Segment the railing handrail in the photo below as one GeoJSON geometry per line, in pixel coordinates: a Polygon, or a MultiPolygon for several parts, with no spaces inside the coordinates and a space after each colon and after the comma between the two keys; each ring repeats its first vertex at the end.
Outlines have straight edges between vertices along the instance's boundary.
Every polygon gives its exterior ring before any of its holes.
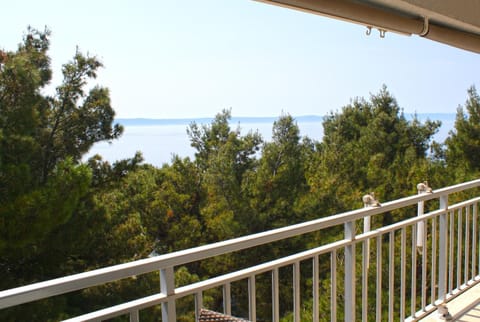
{"type": "MultiPolygon", "coordinates": [[[[187,285],[175,288],[175,292],[172,297],[176,299],[189,295],[193,295],[203,291],[229,283],[247,278],[252,275],[256,275],[268,272],[277,267],[283,267],[320,255],[325,254],[334,250],[339,250],[348,245],[377,237],[382,235],[405,227],[414,225],[425,220],[436,217],[440,214],[462,208],[480,202],[480,196],[469,200],[450,205],[448,210],[443,209],[435,210],[425,214],[421,217],[413,217],[403,221],[374,229],[370,231],[356,235],[354,240],[343,239],[311,249],[243,269],[187,285]]],[[[64,322],[76,322],[98,318],[106,319],[115,317],[121,314],[126,314],[133,310],[139,310],[153,305],[157,305],[167,300],[167,295],[160,293],[127,302],[111,307],[66,320],[64,322]]],[[[426,311],[417,312],[418,316],[426,311]]],[[[440,194],[445,193],[441,189],[440,194]]],[[[449,298],[455,296],[449,294],[449,298]]],[[[434,310],[431,307],[429,311],[434,310]]]]}
{"type": "Polygon", "coordinates": [[[467,182],[436,190],[431,193],[415,195],[383,203],[381,207],[362,208],[331,216],[268,231],[184,250],[99,269],[24,286],[0,292],[0,309],[70,292],[129,277],[159,270],[164,268],[173,267],[196,261],[269,243],[289,238],[353,221],[369,216],[374,216],[388,211],[405,207],[416,204],[421,201],[425,201],[480,186],[480,179],[467,182]]]}

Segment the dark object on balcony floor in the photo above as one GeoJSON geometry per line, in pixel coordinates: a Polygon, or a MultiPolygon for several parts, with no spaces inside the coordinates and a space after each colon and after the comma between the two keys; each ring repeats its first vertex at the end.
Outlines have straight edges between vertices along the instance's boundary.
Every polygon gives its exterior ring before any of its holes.
{"type": "Polygon", "coordinates": [[[200,314],[200,316],[198,322],[240,322],[240,321],[244,322],[248,322],[248,320],[243,319],[230,316],[229,315],[221,314],[217,312],[205,309],[201,309],[200,314]]]}

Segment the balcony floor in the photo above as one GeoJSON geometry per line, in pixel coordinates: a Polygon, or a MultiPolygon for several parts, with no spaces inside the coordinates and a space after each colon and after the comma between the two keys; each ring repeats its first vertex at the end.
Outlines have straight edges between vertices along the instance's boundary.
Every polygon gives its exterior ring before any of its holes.
{"type": "MultiPolygon", "coordinates": [[[[450,313],[453,317],[454,321],[463,322],[476,322],[480,321],[480,284],[478,284],[456,298],[450,301],[447,305],[450,313]]],[[[428,322],[439,321],[437,311],[435,311],[420,321],[424,322],[428,322]]]]}

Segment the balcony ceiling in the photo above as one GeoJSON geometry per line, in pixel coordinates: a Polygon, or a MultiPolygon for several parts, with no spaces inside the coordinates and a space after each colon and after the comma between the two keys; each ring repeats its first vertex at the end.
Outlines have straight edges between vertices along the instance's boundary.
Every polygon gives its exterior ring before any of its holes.
{"type": "Polygon", "coordinates": [[[341,0],[258,0],[266,3],[291,8],[359,24],[377,29],[409,35],[416,35],[452,46],[474,52],[480,53],[480,1],[465,0],[341,0]]]}

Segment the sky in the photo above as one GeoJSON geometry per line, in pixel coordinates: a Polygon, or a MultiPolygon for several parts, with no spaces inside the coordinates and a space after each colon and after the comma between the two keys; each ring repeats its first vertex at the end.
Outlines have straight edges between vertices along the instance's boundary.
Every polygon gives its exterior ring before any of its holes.
{"type": "Polygon", "coordinates": [[[368,98],[386,85],[406,114],[421,113],[455,113],[457,106],[465,104],[468,88],[474,84],[480,91],[480,55],[414,36],[409,37],[387,32],[386,38],[380,38],[377,30],[367,37],[365,27],[358,25],[249,0],[84,0],[80,1],[58,0],[14,0],[1,4],[0,33],[0,50],[15,50],[29,25],[40,30],[46,26],[52,31],[50,52],[54,74],[52,89],[61,82],[61,65],[71,60],[77,47],[84,53],[96,56],[105,64],[94,83],[110,88],[112,104],[118,118],[189,118],[212,117],[224,109],[231,108],[233,116],[320,115],[337,111],[357,97],[368,98]]]}

